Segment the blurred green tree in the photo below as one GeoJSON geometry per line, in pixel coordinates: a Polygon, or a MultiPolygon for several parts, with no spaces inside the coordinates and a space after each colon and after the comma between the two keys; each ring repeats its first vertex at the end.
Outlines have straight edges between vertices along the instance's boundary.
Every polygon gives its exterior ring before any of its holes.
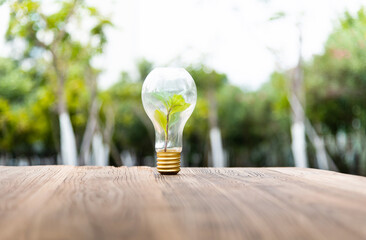
{"type": "Polygon", "coordinates": [[[306,110],[307,115],[319,131],[323,133],[326,137],[327,146],[341,172],[349,172],[366,175],[366,153],[364,145],[366,141],[365,135],[366,127],[366,70],[365,66],[366,58],[366,52],[362,50],[366,47],[366,11],[362,7],[354,17],[347,12],[333,32],[329,37],[325,45],[325,53],[315,57],[312,62],[308,63],[305,70],[307,99],[308,103],[306,110]]]}
{"type": "Polygon", "coordinates": [[[51,91],[48,87],[43,85],[43,78],[32,69],[28,71],[22,70],[17,61],[10,59],[0,58],[0,154],[11,154],[10,158],[21,157],[27,158],[31,165],[31,155],[46,156],[53,155],[56,151],[51,130],[52,126],[52,119],[49,118],[49,112],[51,107],[55,101],[51,91]]]}
{"type": "MultiPolygon", "coordinates": [[[[67,103],[73,96],[67,93],[66,89],[69,87],[81,87],[81,80],[88,77],[92,100],[96,96],[95,91],[96,91],[95,72],[90,65],[90,61],[93,57],[101,52],[106,39],[104,32],[105,27],[111,24],[109,20],[101,16],[96,8],[89,6],[83,1],[74,0],[52,1],[50,4],[57,7],[56,11],[47,11],[45,4],[35,0],[28,0],[20,1],[15,0],[9,1],[10,11],[10,20],[7,32],[7,40],[17,45],[17,40],[21,40],[24,46],[21,56],[21,60],[31,60],[33,65],[40,64],[42,65],[48,82],[54,90],[57,104],[57,112],[59,117],[60,131],[61,157],[64,164],[77,165],[77,143],[70,117],[67,103]],[[82,30],[71,28],[78,22],[82,22],[82,20],[93,23],[92,27],[88,29],[85,33],[90,38],[85,42],[77,39],[76,35],[81,34],[82,30]]],[[[79,121],[82,119],[76,117],[75,121],[79,121]]],[[[83,105],[73,105],[78,108],[83,105]]],[[[81,164],[85,163],[81,160],[81,164]]]]}
{"type": "Polygon", "coordinates": [[[201,65],[197,67],[190,67],[188,71],[189,71],[196,83],[198,90],[198,98],[203,97],[207,99],[208,110],[209,134],[212,161],[211,165],[215,167],[224,167],[227,165],[223,147],[222,142],[221,131],[219,125],[217,94],[221,87],[227,84],[227,78],[225,74],[218,73],[214,70],[210,69],[206,66],[201,65]]]}
{"type": "MultiPolygon", "coordinates": [[[[108,89],[100,93],[100,97],[102,100],[102,112],[113,112],[115,120],[113,124],[114,133],[111,137],[110,141],[113,146],[111,148],[113,157],[113,150],[115,155],[119,154],[122,152],[127,152],[136,157],[137,165],[152,164],[144,161],[144,158],[151,156],[154,151],[154,143],[155,139],[154,130],[152,125],[142,106],[141,95],[142,84],[147,75],[153,69],[153,63],[145,59],[141,59],[137,61],[138,76],[132,80],[131,76],[127,73],[122,71],[120,80],[108,89]]],[[[108,119],[102,116],[102,122],[106,124],[108,119]]],[[[104,114],[106,117],[108,114],[104,114]]]]}

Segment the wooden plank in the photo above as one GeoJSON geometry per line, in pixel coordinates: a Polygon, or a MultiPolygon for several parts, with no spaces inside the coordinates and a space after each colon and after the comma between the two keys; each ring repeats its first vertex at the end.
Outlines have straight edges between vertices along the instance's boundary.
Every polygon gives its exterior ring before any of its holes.
{"type": "Polygon", "coordinates": [[[366,239],[366,178],[320,170],[291,168],[184,168],[177,176],[162,176],[154,168],[146,167],[82,167],[60,166],[34,166],[32,167],[0,167],[0,239],[366,239]]]}

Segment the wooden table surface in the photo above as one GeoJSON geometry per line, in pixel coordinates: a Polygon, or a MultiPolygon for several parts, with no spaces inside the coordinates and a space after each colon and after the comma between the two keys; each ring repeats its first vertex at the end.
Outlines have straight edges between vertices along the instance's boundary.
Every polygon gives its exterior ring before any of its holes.
{"type": "Polygon", "coordinates": [[[327,171],[310,169],[288,168],[185,168],[176,176],[161,176],[155,168],[145,167],[82,167],[60,166],[33,166],[31,167],[0,167],[0,239],[160,239],[182,240],[205,239],[265,239],[366,239],[366,178],[327,171]]]}

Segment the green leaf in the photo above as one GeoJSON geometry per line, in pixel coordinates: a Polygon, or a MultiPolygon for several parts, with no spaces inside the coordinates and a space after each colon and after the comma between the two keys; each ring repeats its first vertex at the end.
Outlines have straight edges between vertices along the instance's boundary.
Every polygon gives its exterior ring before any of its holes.
{"type": "Polygon", "coordinates": [[[98,13],[97,9],[94,7],[87,7],[87,8],[92,16],[96,16],[98,13]]]}
{"type": "Polygon", "coordinates": [[[191,105],[187,103],[186,103],[182,95],[176,94],[174,94],[171,98],[170,95],[167,93],[160,93],[156,92],[151,94],[158,100],[162,102],[167,109],[172,114],[177,112],[181,112],[188,108],[191,105]]]}
{"type": "Polygon", "coordinates": [[[179,106],[184,104],[185,102],[185,101],[182,95],[174,94],[173,97],[170,98],[168,104],[169,108],[174,108],[175,106],[179,106]]]}
{"type": "Polygon", "coordinates": [[[170,128],[175,125],[178,121],[179,119],[179,113],[174,113],[170,115],[169,122],[169,128],[170,128]]]}
{"type": "Polygon", "coordinates": [[[157,109],[158,110],[155,110],[154,116],[156,120],[162,128],[164,131],[166,135],[166,128],[167,122],[167,118],[165,113],[157,109]]]}
{"type": "Polygon", "coordinates": [[[167,109],[169,108],[169,105],[168,104],[170,100],[170,98],[169,94],[165,93],[160,93],[156,92],[151,94],[158,100],[162,102],[167,109]]]}
{"type": "Polygon", "coordinates": [[[171,113],[176,113],[181,112],[187,109],[190,105],[189,103],[184,103],[183,105],[177,106],[173,108],[172,107],[171,113]]]}
{"type": "Polygon", "coordinates": [[[172,98],[170,100],[168,105],[170,110],[170,112],[171,114],[184,111],[185,110],[190,106],[190,104],[185,102],[185,101],[182,95],[174,94],[172,98]]]}
{"type": "MultiPolygon", "coordinates": [[[[164,104],[165,108],[166,107],[169,114],[169,124],[168,128],[170,128],[175,125],[178,121],[179,119],[179,115],[178,113],[183,111],[189,107],[191,105],[188,103],[186,103],[182,95],[176,94],[174,94],[171,98],[168,93],[153,93],[153,96],[164,104]]],[[[167,115],[161,111],[157,109],[155,112],[154,116],[157,121],[162,128],[164,129],[166,135],[167,115]]]]}
{"type": "Polygon", "coordinates": [[[285,16],[286,18],[286,14],[285,13],[281,11],[282,12],[277,12],[272,16],[269,18],[269,21],[272,21],[284,18],[285,16]]]}

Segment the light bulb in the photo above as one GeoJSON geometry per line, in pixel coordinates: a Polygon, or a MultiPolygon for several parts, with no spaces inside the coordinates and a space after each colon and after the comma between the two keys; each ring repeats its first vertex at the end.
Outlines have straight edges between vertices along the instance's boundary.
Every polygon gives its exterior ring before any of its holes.
{"type": "Polygon", "coordinates": [[[177,174],[180,170],[180,163],[182,148],[182,137],[185,124],[195,108],[197,97],[197,90],[194,80],[186,70],[182,68],[156,68],[149,73],[144,82],[142,88],[142,98],[143,106],[148,116],[154,125],[155,133],[155,148],[157,155],[157,170],[162,174],[177,174]]]}

